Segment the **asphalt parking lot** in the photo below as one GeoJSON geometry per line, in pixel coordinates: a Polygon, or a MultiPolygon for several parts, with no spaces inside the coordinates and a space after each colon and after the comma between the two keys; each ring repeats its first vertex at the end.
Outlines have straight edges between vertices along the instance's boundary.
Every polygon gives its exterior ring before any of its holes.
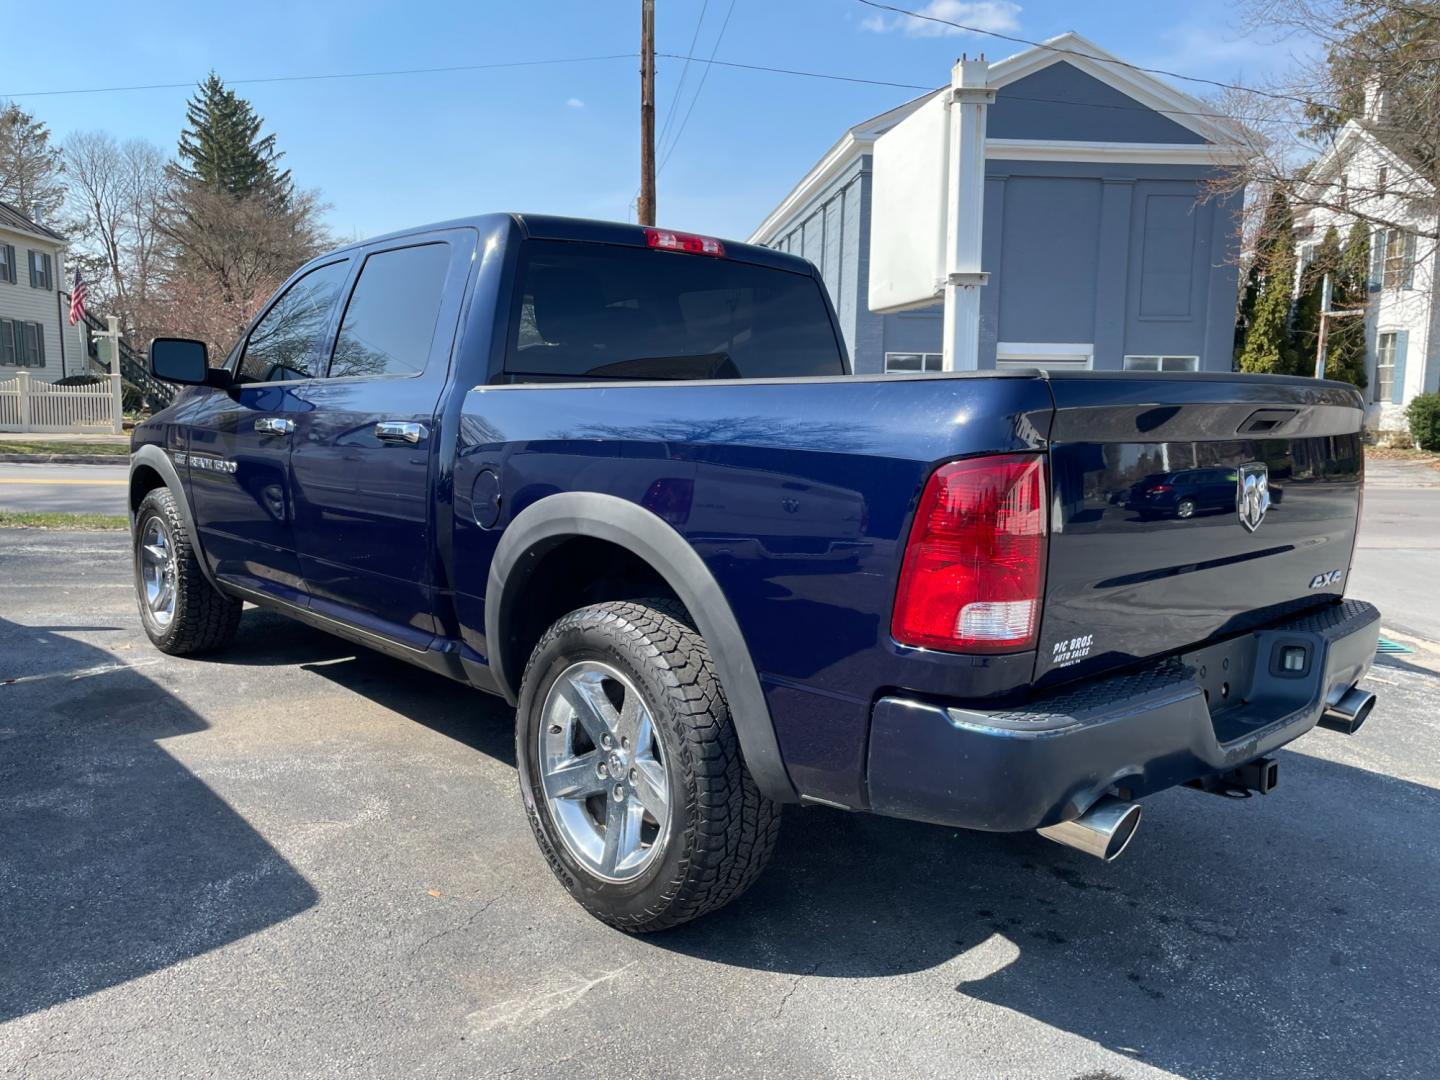
{"type": "Polygon", "coordinates": [[[137,625],[124,535],[0,531],[0,1074],[30,1077],[771,1076],[1031,1077],[1064,1080],[1435,1077],[1440,1074],[1440,933],[1436,913],[1440,842],[1440,651],[1381,658],[1369,683],[1381,705],[1355,739],[1317,731],[1282,753],[1279,790],[1241,803],[1182,790],[1147,800],[1145,822],[1129,854],[1108,867],[1033,836],[987,836],[814,808],[788,814],[775,862],[752,893],[715,916],[668,934],[636,940],[603,927],[570,902],[537,853],[518,805],[509,712],[502,703],[263,612],[248,611],[235,647],[213,660],[167,659],[150,648],[137,625]]]}

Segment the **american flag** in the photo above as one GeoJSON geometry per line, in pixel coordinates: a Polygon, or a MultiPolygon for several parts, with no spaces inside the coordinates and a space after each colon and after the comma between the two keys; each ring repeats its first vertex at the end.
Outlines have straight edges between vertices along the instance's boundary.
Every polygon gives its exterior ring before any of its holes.
{"type": "Polygon", "coordinates": [[[75,272],[69,311],[69,324],[73,326],[86,316],[85,302],[87,293],[87,287],[78,268],[75,272]]]}

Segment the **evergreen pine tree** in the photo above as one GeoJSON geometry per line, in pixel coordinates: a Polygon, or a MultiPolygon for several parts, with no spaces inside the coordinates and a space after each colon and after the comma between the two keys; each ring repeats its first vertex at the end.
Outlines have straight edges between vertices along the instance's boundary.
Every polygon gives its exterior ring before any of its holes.
{"type": "MultiPolygon", "coordinates": [[[[1352,310],[1363,307],[1368,301],[1368,283],[1370,254],[1369,229],[1364,221],[1357,220],[1350,229],[1340,258],[1332,292],[1332,310],[1352,310]]],[[[1345,381],[1363,389],[1367,384],[1364,316],[1347,316],[1330,320],[1327,338],[1325,374],[1327,378],[1345,381]]]]}
{"type": "Polygon", "coordinates": [[[1234,348],[1237,361],[1242,352],[1246,336],[1253,323],[1266,272],[1277,246],[1290,236],[1293,223],[1287,197],[1280,185],[1271,189],[1255,241],[1255,253],[1250,263],[1237,310],[1234,348]]]}
{"type": "Polygon", "coordinates": [[[187,129],[181,132],[178,153],[184,164],[181,175],[191,183],[237,196],[259,195],[281,206],[286,205],[294,192],[289,170],[280,170],[278,163],[283,154],[275,149],[275,134],[260,135],[263,122],[249,102],[227,89],[218,75],[212,72],[187,104],[187,129]]]}
{"type": "Polygon", "coordinates": [[[1313,258],[1301,273],[1300,286],[1291,323],[1291,342],[1296,368],[1290,373],[1306,375],[1313,374],[1317,349],[1324,278],[1326,274],[1331,275],[1332,289],[1341,264],[1341,245],[1338,230],[1332,225],[1327,231],[1313,258]]]}
{"type": "Polygon", "coordinates": [[[1259,273],[1259,290],[1237,363],[1240,370],[1253,373],[1287,373],[1294,370],[1295,359],[1289,336],[1290,311],[1294,279],[1295,255],[1291,216],[1284,192],[1277,188],[1272,192],[1260,235],[1257,239],[1256,262],[1259,273]]]}
{"type": "Polygon", "coordinates": [[[39,223],[55,228],[66,193],[62,178],[64,168],[61,150],[51,144],[48,127],[12,103],[0,102],[0,199],[39,223]]]}

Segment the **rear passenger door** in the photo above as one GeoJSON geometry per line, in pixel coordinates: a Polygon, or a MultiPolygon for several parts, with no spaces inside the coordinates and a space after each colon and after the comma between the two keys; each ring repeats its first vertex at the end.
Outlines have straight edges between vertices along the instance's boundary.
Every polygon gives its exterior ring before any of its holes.
{"type": "Polygon", "coordinates": [[[291,462],[297,548],[313,611],[359,624],[411,647],[424,648],[435,631],[431,604],[433,527],[432,468],[439,439],[437,408],[448,374],[461,303],[475,245],[475,232],[464,229],[407,237],[366,248],[342,312],[324,377],[299,389],[306,408],[298,415],[291,462]]]}

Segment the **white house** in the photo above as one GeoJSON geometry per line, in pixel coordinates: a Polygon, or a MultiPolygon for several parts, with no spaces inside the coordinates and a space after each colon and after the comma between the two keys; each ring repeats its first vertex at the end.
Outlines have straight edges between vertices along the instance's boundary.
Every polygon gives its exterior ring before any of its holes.
{"type": "Polygon", "coordinates": [[[1298,260],[1302,269],[1332,224],[1344,239],[1354,220],[1346,208],[1378,222],[1371,231],[1370,301],[1365,314],[1369,412],[1366,426],[1381,432],[1407,432],[1404,409],[1418,393],[1440,391],[1440,305],[1437,301],[1437,236],[1440,214],[1434,186],[1416,169],[1406,134],[1385,125],[1385,93],[1373,87],[1367,94],[1363,116],[1348,122],[1310,172],[1301,200],[1326,204],[1307,208],[1296,217],[1298,260]]]}
{"type": "Polygon", "coordinates": [[[66,245],[63,236],[32,220],[5,203],[0,203],[0,382],[14,377],[17,370],[27,370],[32,376],[50,382],[85,371],[88,365],[80,326],[69,326],[69,293],[62,275],[66,245]]]}

